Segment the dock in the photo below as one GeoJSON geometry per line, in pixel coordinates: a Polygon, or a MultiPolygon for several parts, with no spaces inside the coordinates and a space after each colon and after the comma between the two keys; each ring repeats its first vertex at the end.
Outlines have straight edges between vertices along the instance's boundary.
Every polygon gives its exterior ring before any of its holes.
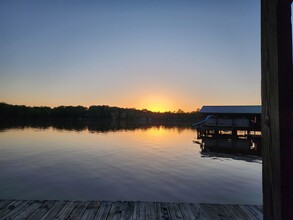
{"type": "Polygon", "coordinates": [[[113,202],[107,201],[80,201],[34,200],[0,200],[0,219],[26,219],[31,220],[36,219],[105,219],[109,220],[113,219],[150,220],[171,220],[178,219],[182,220],[193,219],[211,219],[216,220],[231,219],[263,219],[263,207],[259,205],[238,205],[232,204],[228,205],[222,204],[205,204],[183,203],[144,202],[139,202],[117,201],[113,202]]]}
{"type": "Polygon", "coordinates": [[[261,155],[262,148],[261,141],[261,106],[203,106],[200,111],[200,112],[204,118],[203,120],[192,125],[197,131],[196,139],[201,140],[200,145],[203,150],[209,150],[213,151],[226,150],[248,154],[261,155]]]}

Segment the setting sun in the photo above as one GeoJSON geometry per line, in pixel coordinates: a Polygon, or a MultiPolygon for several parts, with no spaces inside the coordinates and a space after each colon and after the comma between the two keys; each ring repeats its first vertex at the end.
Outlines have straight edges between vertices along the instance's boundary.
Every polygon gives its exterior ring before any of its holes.
{"type": "Polygon", "coordinates": [[[140,103],[140,107],[143,109],[147,109],[154,112],[160,112],[173,111],[174,109],[174,105],[172,101],[169,98],[160,96],[149,96],[151,97],[147,97],[140,103]]]}
{"type": "Polygon", "coordinates": [[[153,105],[153,106],[146,108],[149,110],[153,112],[165,112],[169,110],[165,107],[158,105],[153,105]]]}

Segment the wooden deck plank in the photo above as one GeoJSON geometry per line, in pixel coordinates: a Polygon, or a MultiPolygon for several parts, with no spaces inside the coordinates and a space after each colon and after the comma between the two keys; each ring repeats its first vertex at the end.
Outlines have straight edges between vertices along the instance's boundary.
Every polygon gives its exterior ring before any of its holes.
{"type": "Polygon", "coordinates": [[[212,204],[201,204],[201,206],[204,211],[204,212],[208,219],[258,219],[262,219],[262,214],[256,207],[258,206],[248,206],[248,210],[245,205],[232,205],[212,204]]]}
{"type": "Polygon", "coordinates": [[[253,206],[261,213],[263,213],[263,206],[259,205],[255,205],[257,206],[253,206]]]}
{"type": "Polygon", "coordinates": [[[8,205],[8,204],[12,202],[12,200],[1,200],[0,203],[0,210],[4,207],[8,205]]]}
{"type": "Polygon", "coordinates": [[[194,204],[190,203],[189,205],[195,217],[195,219],[201,220],[205,220],[208,219],[206,215],[199,204],[194,204]]]}
{"type": "Polygon", "coordinates": [[[55,201],[43,201],[41,206],[26,219],[31,220],[38,220],[42,218],[54,205],[57,202],[55,201]]]}
{"type": "Polygon", "coordinates": [[[0,218],[7,219],[15,219],[16,216],[28,207],[29,207],[32,202],[33,201],[23,201],[22,203],[17,206],[12,210],[10,211],[5,215],[0,218]]]}
{"type": "Polygon", "coordinates": [[[168,204],[167,204],[169,212],[171,216],[171,219],[174,220],[182,220],[184,219],[182,213],[178,204],[174,203],[170,203],[168,204]]]}
{"type": "Polygon", "coordinates": [[[131,220],[145,220],[146,218],[146,203],[144,202],[135,202],[134,205],[134,212],[133,219],[131,220]]]}
{"type": "Polygon", "coordinates": [[[161,220],[171,220],[171,215],[169,209],[168,211],[168,207],[166,203],[157,203],[158,217],[161,220]]]}
{"type": "Polygon", "coordinates": [[[67,203],[65,204],[57,215],[57,216],[54,217],[54,220],[58,220],[65,219],[69,216],[72,211],[78,203],[78,201],[67,201],[69,202],[65,202],[67,203]]]}
{"type": "Polygon", "coordinates": [[[262,219],[263,217],[263,213],[261,213],[258,209],[253,206],[245,205],[240,205],[239,207],[248,215],[250,219],[262,219]]]}
{"type": "Polygon", "coordinates": [[[112,202],[104,201],[102,201],[100,205],[99,209],[94,218],[96,220],[103,220],[107,219],[108,216],[111,208],[112,206],[112,202]]]}
{"type": "Polygon", "coordinates": [[[145,202],[146,210],[146,219],[149,220],[157,220],[159,219],[157,210],[157,206],[156,203],[150,202],[146,203],[145,202]]]}
{"type": "Polygon", "coordinates": [[[117,220],[121,219],[122,213],[122,202],[120,201],[116,201],[118,202],[113,202],[107,219],[112,220],[117,220]]]}
{"type": "Polygon", "coordinates": [[[43,203],[39,201],[32,201],[32,202],[29,207],[25,208],[27,209],[22,210],[22,212],[18,214],[19,215],[15,217],[15,220],[21,219],[25,219],[27,218],[39,208],[43,203]]]}
{"type": "Polygon", "coordinates": [[[184,203],[180,203],[179,205],[181,212],[183,216],[183,219],[185,219],[188,220],[186,219],[194,220],[196,219],[193,213],[189,204],[184,203]]]}
{"type": "Polygon", "coordinates": [[[122,209],[122,211],[121,220],[132,220],[135,213],[134,212],[134,202],[123,202],[122,209]]]}
{"type": "MultiPolygon", "coordinates": [[[[237,211],[233,206],[224,205],[221,205],[221,206],[224,212],[225,211],[229,217],[230,215],[231,217],[231,219],[244,219],[243,213],[239,213],[238,209],[237,211]]],[[[245,213],[244,214],[245,216],[245,213]]]]}
{"type": "Polygon", "coordinates": [[[68,202],[64,201],[57,201],[54,205],[42,218],[42,220],[48,219],[52,219],[56,217],[57,215],[65,205],[68,202]]]}
{"type": "Polygon", "coordinates": [[[204,220],[211,219],[215,220],[230,219],[263,219],[263,211],[262,206],[250,205],[239,205],[233,204],[229,205],[213,204],[172,203],[148,202],[129,202],[85,201],[36,201],[1,200],[0,204],[2,208],[0,208],[0,219],[53,219],[57,220],[64,219],[100,219],[104,220],[108,219],[139,220],[151,219],[158,220],[160,219],[165,220],[185,220],[189,219],[194,220],[204,220]]]}
{"type": "Polygon", "coordinates": [[[241,209],[239,205],[224,205],[224,206],[227,210],[229,212],[232,214],[234,214],[237,219],[250,219],[250,217],[241,209]]]}
{"type": "Polygon", "coordinates": [[[74,208],[70,214],[67,218],[68,220],[71,219],[80,219],[83,214],[85,211],[90,202],[84,201],[80,201],[74,208]]]}
{"type": "Polygon", "coordinates": [[[94,201],[90,202],[81,218],[83,220],[90,220],[94,219],[95,216],[98,211],[99,208],[101,204],[101,202],[97,201],[94,201]]]}
{"type": "Polygon", "coordinates": [[[232,220],[237,219],[234,215],[227,211],[227,210],[223,205],[213,204],[201,204],[200,206],[206,215],[208,219],[213,219],[217,220],[230,219],[232,220]]]}
{"type": "Polygon", "coordinates": [[[11,212],[19,205],[24,201],[12,201],[9,203],[0,210],[0,218],[1,218],[7,214],[7,213],[11,212]]]}

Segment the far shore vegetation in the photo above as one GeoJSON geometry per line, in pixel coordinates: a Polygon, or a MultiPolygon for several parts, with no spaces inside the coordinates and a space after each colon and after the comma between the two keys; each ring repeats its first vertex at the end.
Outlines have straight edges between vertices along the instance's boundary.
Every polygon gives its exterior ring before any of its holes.
{"type": "Polygon", "coordinates": [[[179,109],[178,111],[174,112],[153,112],[146,109],[139,110],[132,108],[126,108],[112,107],[104,105],[86,107],[82,106],[61,106],[52,108],[43,106],[39,107],[33,107],[22,105],[13,105],[2,102],[0,104],[0,119],[18,118],[29,119],[73,119],[84,120],[91,119],[102,120],[127,121],[150,122],[164,122],[193,123],[201,118],[201,114],[197,111],[191,112],[185,112],[179,109]]]}

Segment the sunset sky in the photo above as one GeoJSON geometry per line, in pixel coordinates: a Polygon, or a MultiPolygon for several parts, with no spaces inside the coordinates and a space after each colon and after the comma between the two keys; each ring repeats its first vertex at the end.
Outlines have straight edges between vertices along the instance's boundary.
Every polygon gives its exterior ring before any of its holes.
{"type": "Polygon", "coordinates": [[[98,1],[54,0],[41,1],[22,0],[1,0],[0,5],[0,102],[38,106],[81,105],[85,106],[96,105],[106,105],[141,109],[145,108],[155,111],[175,111],[180,108],[186,111],[193,111],[204,105],[260,105],[260,1],[250,0],[192,0],[116,0],[98,1]]]}

